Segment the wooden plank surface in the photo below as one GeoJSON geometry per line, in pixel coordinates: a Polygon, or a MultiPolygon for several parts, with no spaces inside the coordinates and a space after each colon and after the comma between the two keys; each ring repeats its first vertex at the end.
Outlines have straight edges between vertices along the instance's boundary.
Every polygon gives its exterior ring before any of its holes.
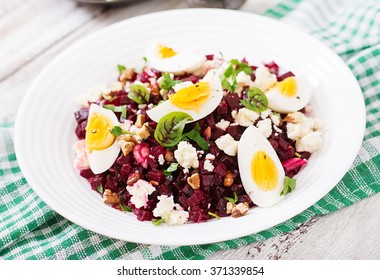
{"type": "MultiPolygon", "coordinates": [[[[69,0],[0,0],[0,121],[14,121],[19,104],[28,87],[41,70],[45,66],[58,54],[73,43],[94,32],[117,21],[150,12],[186,7],[184,1],[178,0],[151,0],[141,1],[121,7],[109,8],[95,6],[81,5],[69,0]]],[[[380,219],[377,218],[380,211],[380,195],[362,201],[352,206],[330,215],[315,218],[301,226],[293,232],[275,237],[266,241],[244,246],[237,249],[218,252],[208,258],[213,259],[380,259],[380,219]]],[[[260,12],[279,0],[252,0],[243,5],[243,10],[253,12],[260,12]]]]}

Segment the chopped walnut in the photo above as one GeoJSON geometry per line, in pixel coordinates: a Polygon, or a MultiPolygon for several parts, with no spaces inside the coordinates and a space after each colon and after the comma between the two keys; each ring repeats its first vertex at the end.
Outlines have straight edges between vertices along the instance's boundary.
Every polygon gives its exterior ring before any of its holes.
{"type": "Polygon", "coordinates": [[[140,172],[137,170],[135,171],[128,176],[127,182],[127,186],[131,186],[135,184],[140,178],[140,172]]]}
{"type": "Polygon", "coordinates": [[[227,214],[231,214],[233,209],[235,206],[235,204],[232,204],[232,203],[228,201],[226,205],[226,212],[227,214]]]}
{"type": "Polygon", "coordinates": [[[143,140],[149,137],[151,133],[151,131],[150,127],[146,124],[144,124],[139,130],[137,133],[137,136],[141,139],[143,140]]]}
{"type": "Polygon", "coordinates": [[[187,179],[187,183],[194,189],[199,189],[200,187],[200,177],[199,173],[194,173],[196,174],[193,174],[189,177],[187,179]]]}
{"type": "Polygon", "coordinates": [[[118,194],[111,191],[112,190],[106,189],[105,190],[103,194],[103,202],[109,204],[115,204],[120,203],[120,200],[118,194]]]}
{"type": "Polygon", "coordinates": [[[160,89],[158,85],[159,84],[151,84],[150,87],[151,91],[150,92],[151,95],[156,96],[160,95],[160,89]]]}
{"type": "Polygon", "coordinates": [[[168,149],[166,149],[164,157],[166,161],[170,162],[174,161],[174,155],[173,151],[172,151],[168,149]]]}
{"type": "Polygon", "coordinates": [[[137,117],[135,124],[136,127],[141,128],[142,128],[143,124],[144,126],[145,120],[145,116],[142,114],[138,114],[137,117]]]}
{"type": "Polygon", "coordinates": [[[102,91],[102,96],[104,99],[109,101],[113,99],[115,95],[115,93],[121,90],[122,90],[122,84],[119,82],[112,82],[114,83],[110,83],[107,87],[108,88],[102,91]]]}
{"type": "Polygon", "coordinates": [[[230,171],[228,171],[224,178],[224,185],[225,187],[229,187],[233,185],[232,184],[234,183],[233,173],[230,171]]]}
{"type": "Polygon", "coordinates": [[[284,121],[296,124],[302,122],[302,121],[305,117],[305,115],[303,113],[299,112],[292,112],[294,113],[290,113],[284,118],[283,122],[284,121]]]}
{"type": "Polygon", "coordinates": [[[249,208],[249,207],[248,203],[244,202],[245,203],[240,203],[233,207],[231,216],[233,217],[231,218],[237,218],[243,216],[248,212],[249,208]]]}
{"type": "Polygon", "coordinates": [[[149,183],[153,186],[155,187],[159,186],[159,182],[153,180],[152,179],[149,183]]]}
{"type": "Polygon", "coordinates": [[[121,74],[119,78],[120,82],[125,83],[128,81],[132,80],[133,76],[135,72],[133,68],[128,68],[124,70],[121,74]]]}
{"type": "Polygon", "coordinates": [[[119,144],[123,153],[124,156],[128,155],[133,149],[138,142],[135,136],[133,135],[126,134],[118,137],[119,144]]]}

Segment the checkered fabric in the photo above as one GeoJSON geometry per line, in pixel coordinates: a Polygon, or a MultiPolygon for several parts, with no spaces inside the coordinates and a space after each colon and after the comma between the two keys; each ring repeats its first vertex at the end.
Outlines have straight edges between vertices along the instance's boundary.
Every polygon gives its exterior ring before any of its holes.
{"type": "Polygon", "coordinates": [[[351,69],[359,82],[364,94],[367,116],[365,137],[359,153],[350,170],[332,191],[314,205],[300,214],[285,222],[262,232],[233,240],[206,245],[175,247],[137,244],[112,239],[84,229],[72,223],[50,209],[33,191],[20,171],[13,146],[13,123],[0,123],[0,258],[7,259],[203,259],[218,250],[233,248],[246,244],[263,240],[295,229],[316,215],[324,215],[350,205],[380,191],[380,28],[380,0],[285,0],[265,13],[266,16],[278,19],[310,33],[338,53],[351,69]]]}

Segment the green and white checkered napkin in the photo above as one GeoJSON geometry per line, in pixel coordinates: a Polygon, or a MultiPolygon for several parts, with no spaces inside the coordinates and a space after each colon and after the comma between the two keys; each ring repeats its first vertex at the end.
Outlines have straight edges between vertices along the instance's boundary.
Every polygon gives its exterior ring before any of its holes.
{"type": "Polygon", "coordinates": [[[367,115],[365,138],[359,154],[350,170],[332,191],[314,205],[300,214],[281,224],[259,233],[229,241],[206,245],[178,247],[145,245],[115,240],[84,229],[65,219],[50,209],[36,194],[30,187],[20,171],[13,146],[13,124],[0,124],[0,258],[9,259],[176,259],[202,259],[218,250],[231,248],[266,239],[282,233],[291,231],[314,216],[331,213],[380,191],[380,16],[380,0],[285,0],[265,13],[265,15],[283,21],[306,31],[325,43],[344,59],[357,78],[364,93],[367,115]]]}

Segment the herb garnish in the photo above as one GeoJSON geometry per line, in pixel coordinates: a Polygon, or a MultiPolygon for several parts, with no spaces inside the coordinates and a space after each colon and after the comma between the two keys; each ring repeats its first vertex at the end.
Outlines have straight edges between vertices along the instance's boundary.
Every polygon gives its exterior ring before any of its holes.
{"type": "Polygon", "coordinates": [[[164,219],[162,218],[157,220],[152,220],[152,223],[154,226],[158,226],[164,222],[164,219]]]}
{"type": "Polygon", "coordinates": [[[238,200],[238,197],[236,192],[234,192],[234,198],[224,197],[224,198],[232,204],[234,205],[238,200]]]}
{"type": "Polygon", "coordinates": [[[130,90],[128,94],[128,97],[132,100],[139,104],[144,104],[148,102],[150,98],[150,94],[145,86],[138,84],[133,84],[130,86],[130,90]]]}
{"type": "Polygon", "coordinates": [[[248,64],[244,62],[240,62],[236,59],[232,59],[231,62],[230,66],[226,69],[225,73],[221,76],[222,87],[232,93],[234,93],[236,89],[237,85],[236,76],[241,72],[243,72],[249,75],[251,74],[253,70],[252,69],[248,64]]]}
{"type": "Polygon", "coordinates": [[[210,212],[208,212],[208,216],[209,215],[215,218],[220,219],[221,219],[219,216],[214,213],[210,212]]]}
{"type": "Polygon", "coordinates": [[[105,105],[103,105],[103,108],[108,109],[116,113],[121,113],[121,115],[125,120],[127,117],[127,106],[125,105],[117,106],[109,104],[105,105]]]}
{"type": "Polygon", "coordinates": [[[114,126],[111,130],[110,128],[110,133],[111,133],[115,136],[117,137],[123,134],[128,134],[135,135],[135,133],[133,132],[131,132],[124,130],[119,126],[114,126]]]}
{"type": "Polygon", "coordinates": [[[255,112],[261,112],[265,111],[268,107],[268,100],[264,92],[262,91],[258,88],[254,87],[250,87],[249,90],[247,98],[240,101],[241,104],[247,108],[255,112]]]}
{"type": "Polygon", "coordinates": [[[284,187],[281,193],[280,194],[281,196],[290,193],[295,189],[296,185],[296,179],[285,176],[284,185],[284,187]]]}
{"type": "Polygon", "coordinates": [[[164,175],[167,176],[176,171],[178,168],[179,163],[171,163],[169,167],[165,170],[164,171],[164,175]]]}
{"type": "Polygon", "coordinates": [[[103,191],[103,187],[101,183],[97,188],[97,190],[99,193],[103,193],[104,189],[103,191]]]}
{"type": "Polygon", "coordinates": [[[182,133],[187,121],[192,120],[192,118],[189,114],[181,112],[171,112],[160,119],[156,127],[155,131],[154,136],[157,142],[162,146],[167,147],[171,147],[179,143],[182,137],[182,133]]]}
{"type": "Polygon", "coordinates": [[[162,76],[163,78],[159,84],[160,88],[168,91],[171,90],[174,85],[180,82],[181,81],[173,80],[168,73],[163,73],[162,76]]]}
{"type": "Polygon", "coordinates": [[[209,149],[209,145],[207,141],[203,138],[200,135],[199,130],[200,132],[200,127],[198,123],[196,123],[195,128],[190,131],[184,134],[183,135],[181,140],[191,140],[195,141],[202,150],[207,150],[209,149]]]}
{"type": "Polygon", "coordinates": [[[132,208],[128,206],[124,206],[122,203],[119,203],[119,205],[120,209],[124,212],[132,212],[132,208]]]}
{"type": "Polygon", "coordinates": [[[117,65],[120,76],[126,69],[127,68],[123,65],[117,65]]]}

